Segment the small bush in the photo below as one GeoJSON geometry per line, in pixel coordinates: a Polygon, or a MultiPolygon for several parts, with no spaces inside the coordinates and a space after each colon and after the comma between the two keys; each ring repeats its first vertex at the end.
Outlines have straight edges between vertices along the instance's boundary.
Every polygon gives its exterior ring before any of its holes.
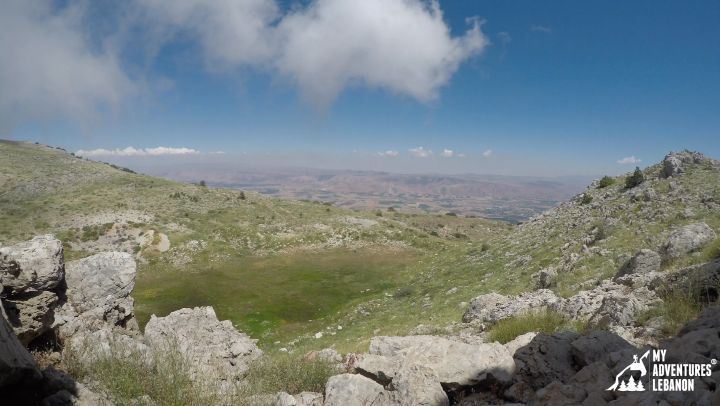
{"type": "Polygon", "coordinates": [[[609,176],[603,176],[605,177],[601,178],[597,186],[598,190],[612,185],[615,183],[615,179],[609,176]]]}
{"type": "Polygon", "coordinates": [[[566,319],[560,314],[553,311],[546,310],[517,316],[502,320],[490,328],[488,339],[490,342],[497,341],[504,344],[523,334],[530,332],[534,332],[553,333],[567,326],[566,319]]]}
{"type": "Polygon", "coordinates": [[[581,200],[581,204],[586,205],[592,202],[593,199],[592,196],[586,193],[584,193],[582,198],[581,200]]]}
{"type": "Polygon", "coordinates": [[[676,334],[687,322],[696,318],[701,309],[701,303],[690,295],[680,290],[675,290],[665,294],[661,305],[642,314],[638,319],[639,324],[644,324],[649,320],[655,317],[662,316],[663,318],[662,332],[668,336],[676,334]]]}
{"type": "Polygon", "coordinates": [[[628,176],[626,179],[625,183],[625,187],[628,189],[633,188],[641,184],[645,180],[644,177],[643,173],[638,166],[636,168],[632,175],[628,176]]]}
{"type": "Polygon", "coordinates": [[[337,364],[323,359],[316,358],[312,360],[307,360],[300,357],[288,354],[282,354],[272,357],[267,356],[256,361],[251,365],[245,380],[250,391],[254,394],[273,394],[282,391],[293,394],[305,391],[318,392],[323,392],[327,381],[330,377],[341,372],[337,364]]]}
{"type": "Polygon", "coordinates": [[[703,250],[703,257],[708,261],[712,261],[720,258],[720,238],[716,238],[710,245],[703,250]]]}

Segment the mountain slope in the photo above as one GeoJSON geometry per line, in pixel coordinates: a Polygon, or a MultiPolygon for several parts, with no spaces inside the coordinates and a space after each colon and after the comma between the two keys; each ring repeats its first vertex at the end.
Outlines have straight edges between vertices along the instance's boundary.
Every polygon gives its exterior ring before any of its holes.
{"type": "MultiPolygon", "coordinates": [[[[644,170],[645,181],[636,187],[625,188],[625,175],[614,179],[610,186],[590,185],[584,193],[521,225],[450,216],[348,211],[323,204],[266,198],[250,192],[242,200],[239,192],[178,183],[125,172],[104,164],[77,159],[64,152],[40,146],[0,142],[0,165],[3,175],[0,193],[0,238],[5,243],[25,239],[38,233],[53,232],[66,242],[67,256],[77,258],[99,250],[118,249],[134,252],[141,263],[138,286],[134,294],[141,322],[153,312],[163,314],[182,306],[213,305],[221,316],[260,340],[265,349],[285,347],[299,351],[335,346],[341,352],[364,348],[371,336],[464,329],[458,324],[469,299],[493,291],[511,295],[536,288],[536,273],[552,267],[558,274],[550,287],[565,298],[615,274],[640,248],[658,251],[679,226],[704,222],[717,233],[720,229],[720,167],[716,161],[695,154],[682,152],[644,170]],[[667,178],[665,166],[675,159],[679,172],[667,178]]],[[[671,271],[688,265],[705,262],[720,255],[718,240],[700,249],[662,264],[662,271],[671,271]]]]}

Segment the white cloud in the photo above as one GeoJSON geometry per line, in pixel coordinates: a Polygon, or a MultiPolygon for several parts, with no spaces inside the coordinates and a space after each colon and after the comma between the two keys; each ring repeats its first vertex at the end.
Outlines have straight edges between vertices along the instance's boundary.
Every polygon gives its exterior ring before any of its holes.
{"type": "Polygon", "coordinates": [[[490,157],[493,153],[494,152],[490,149],[488,149],[486,150],[482,153],[483,158],[484,157],[490,157]]]}
{"type": "Polygon", "coordinates": [[[49,0],[32,1],[18,0],[2,1],[2,10],[0,14],[0,94],[0,126],[11,128],[26,121],[67,118],[86,124],[96,120],[99,113],[117,108],[134,89],[132,82],[124,72],[116,54],[101,48],[93,49],[82,29],[84,8],[78,3],[72,3],[67,7],[56,9],[55,3],[49,0]]]}
{"type": "Polygon", "coordinates": [[[617,161],[618,164],[624,164],[622,165],[629,164],[637,164],[643,161],[640,160],[642,159],[637,158],[633,155],[634,156],[630,156],[622,158],[617,161]]]}
{"type": "Polygon", "coordinates": [[[440,156],[447,158],[450,158],[454,156],[455,154],[453,150],[448,149],[444,149],[440,154],[440,156]]]}
{"type": "Polygon", "coordinates": [[[274,0],[173,0],[170,6],[167,0],[135,0],[139,8],[139,22],[148,30],[145,34],[149,37],[151,46],[158,47],[179,37],[188,36],[198,42],[204,55],[204,63],[212,70],[222,70],[236,68],[243,65],[259,65],[271,60],[275,52],[275,30],[272,24],[279,16],[279,9],[274,0]]]}
{"type": "Polygon", "coordinates": [[[530,30],[536,32],[549,33],[552,31],[550,27],[545,26],[541,25],[532,25],[530,28],[530,30]]]}
{"type": "Polygon", "coordinates": [[[481,30],[481,21],[470,17],[466,32],[453,36],[436,0],[312,0],[294,5],[284,12],[278,0],[134,0],[114,4],[111,12],[96,3],[85,0],[51,1],[8,0],[3,2],[0,20],[0,124],[11,127],[26,121],[59,117],[81,122],[95,120],[99,114],[115,110],[140,90],[161,88],[152,82],[170,82],[167,78],[147,79],[158,75],[147,68],[155,65],[153,59],[165,46],[182,44],[182,60],[201,61],[208,71],[234,74],[249,67],[286,81],[297,87],[302,98],[320,109],[327,108],[347,87],[360,86],[380,89],[425,102],[434,100],[463,62],[481,53],[489,42],[481,30]],[[131,77],[126,72],[138,72],[142,77],[131,77]]]}
{"type": "Polygon", "coordinates": [[[173,155],[184,155],[199,154],[199,151],[190,148],[182,147],[178,148],[161,146],[153,148],[137,149],[131,146],[121,149],[114,149],[110,150],[101,148],[90,150],[77,150],[76,155],[85,157],[102,156],[150,156],[173,155]]]}
{"type": "Polygon", "coordinates": [[[416,148],[412,148],[408,150],[411,156],[419,158],[425,158],[430,156],[433,152],[421,146],[420,146],[416,148]]]}
{"type": "Polygon", "coordinates": [[[381,88],[426,102],[436,98],[441,87],[447,84],[461,63],[470,57],[479,53],[487,46],[488,40],[482,33],[478,19],[469,19],[470,28],[462,37],[452,37],[443,17],[437,1],[426,2],[418,0],[314,0],[306,7],[295,10],[282,19],[278,27],[280,45],[278,58],[275,62],[277,69],[297,85],[305,99],[320,107],[327,107],[347,86],[358,85],[381,88]]]}
{"type": "Polygon", "coordinates": [[[378,152],[378,155],[382,157],[397,157],[399,154],[399,152],[395,150],[389,150],[382,152],[378,152]]]}

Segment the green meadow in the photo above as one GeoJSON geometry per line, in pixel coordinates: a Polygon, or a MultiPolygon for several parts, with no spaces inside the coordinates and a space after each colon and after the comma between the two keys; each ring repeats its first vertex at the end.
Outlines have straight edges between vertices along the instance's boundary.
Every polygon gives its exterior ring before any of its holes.
{"type": "Polygon", "coordinates": [[[140,273],[134,293],[136,304],[135,309],[141,325],[146,324],[152,314],[163,316],[179,308],[199,306],[213,306],[219,318],[231,320],[237,328],[262,341],[288,340],[317,326],[324,317],[342,310],[348,303],[397,287],[401,278],[416,261],[417,255],[410,251],[394,252],[390,255],[384,255],[377,249],[354,250],[337,249],[321,252],[297,253],[264,257],[237,257],[220,264],[196,269],[191,272],[149,271],[140,273]]]}

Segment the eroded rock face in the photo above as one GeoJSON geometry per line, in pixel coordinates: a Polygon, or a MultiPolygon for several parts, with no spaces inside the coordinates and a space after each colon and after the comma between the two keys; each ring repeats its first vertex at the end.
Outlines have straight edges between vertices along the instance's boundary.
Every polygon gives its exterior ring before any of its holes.
{"type": "Polygon", "coordinates": [[[33,291],[31,292],[23,292],[13,295],[4,300],[2,305],[15,332],[24,346],[26,346],[34,339],[43,334],[50,329],[54,321],[54,309],[58,301],[58,296],[54,292],[46,291],[33,291]]]}
{"type": "Polygon", "coordinates": [[[713,241],[717,236],[713,229],[709,227],[706,223],[701,222],[687,225],[671,233],[667,241],[663,246],[662,250],[664,255],[669,258],[678,258],[688,253],[698,250],[713,241]]]}
{"type": "Polygon", "coordinates": [[[20,292],[27,290],[41,291],[54,289],[64,279],[64,260],[62,243],[51,234],[34,237],[30,240],[14,245],[0,248],[0,284],[11,291],[20,292]]]}
{"type": "Polygon", "coordinates": [[[502,344],[494,343],[473,345],[433,336],[419,336],[393,337],[381,336],[372,338],[369,350],[370,354],[388,357],[400,357],[406,362],[424,366],[433,370],[437,373],[439,381],[446,388],[452,388],[476,385],[489,379],[508,383],[515,369],[515,364],[507,349],[502,344]]]}
{"type": "Polygon", "coordinates": [[[563,300],[548,289],[540,289],[533,292],[528,292],[512,297],[504,296],[496,293],[492,293],[479,296],[473,299],[463,316],[463,322],[477,321],[493,323],[503,319],[527,313],[539,311],[545,309],[554,309],[560,306],[563,300]]]}
{"type": "Polygon", "coordinates": [[[153,315],[145,328],[145,339],[155,353],[167,350],[178,351],[187,357],[193,378],[205,377],[216,378],[222,380],[234,379],[248,370],[250,362],[260,357],[262,353],[253,340],[243,333],[236,330],[230,321],[226,320],[222,322],[218,320],[212,307],[197,307],[192,309],[182,309],[175,311],[164,317],[157,317],[153,315]]]}
{"type": "Polygon", "coordinates": [[[132,255],[122,252],[105,252],[67,263],[66,270],[67,296],[78,313],[97,312],[105,320],[112,323],[121,321],[132,314],[133,302],[130,295],[134,287],[136,274],[136,265],[132,255]]]}

